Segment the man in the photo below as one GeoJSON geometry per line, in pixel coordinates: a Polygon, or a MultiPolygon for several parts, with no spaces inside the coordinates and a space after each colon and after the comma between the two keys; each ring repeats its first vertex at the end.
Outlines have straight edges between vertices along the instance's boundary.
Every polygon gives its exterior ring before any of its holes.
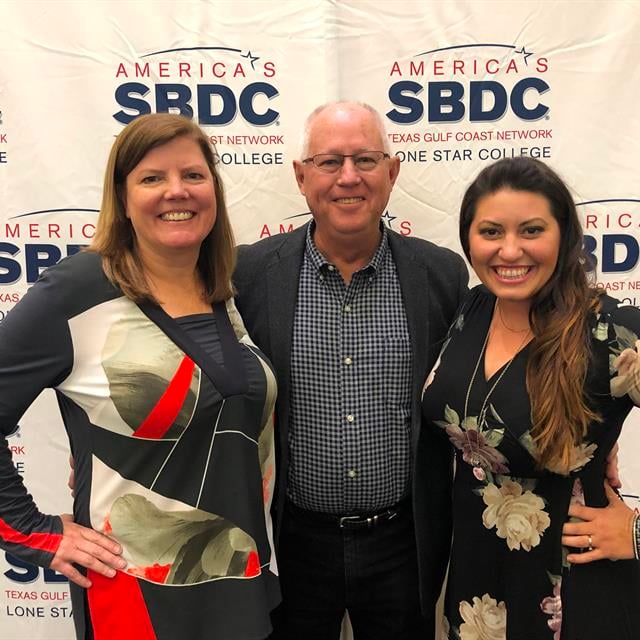
{"type": "Polygon", "coordinates": [[[446,445],[420,429],[420,391],[466,288],[468,273],[460,256],[423,240],[403,237],[380,224],[400,167],[399,158],[390,156],[381,117],[368,105],[340,102],[317,108],[307,120],[301,159],[293,162],[297,183],[309,206],[314,221],[295,231],[240,248],[235,280],[238,292],[237,303],[250,335],[274,365],[280,389],[276,409],[279,462],[276,499],[277,543],[283,603],[274,616],[274,640],[337,640],[344,611],[348,609],[356,640],[404,640],[434,637],[434,608],[445,570],[449,544],[451,458],[446,445]]]}

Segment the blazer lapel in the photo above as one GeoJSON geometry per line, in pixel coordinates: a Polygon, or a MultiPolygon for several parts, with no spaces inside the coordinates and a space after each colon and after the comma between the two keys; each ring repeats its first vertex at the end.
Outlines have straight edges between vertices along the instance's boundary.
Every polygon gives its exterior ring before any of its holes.
{"type": "Polygon", "coordinates": [[[429,276],[427,266],[418,260],[409,242],[404,242],[401,236],[391,232],[389,236],[390,244],[400,283],[411,343],[412,355],[412,382],[413,386],[412,409],[412,441],[415,446],[419,430],[420,416],[420,391],[426,377],[425,365],[430,365],[429,360],[429,276]]]}
{"type": "Polygon", "coordinates": [[[287,400],[279,405],[288,406],[290,383],[290,366],[294,316],[296,307],[300,272],[303,256],[307,224],[286,236],[283,243],[267,267],[266,278],[270,343],[272,348],[271,357],[278,376],[278,397],[287,400]]]}

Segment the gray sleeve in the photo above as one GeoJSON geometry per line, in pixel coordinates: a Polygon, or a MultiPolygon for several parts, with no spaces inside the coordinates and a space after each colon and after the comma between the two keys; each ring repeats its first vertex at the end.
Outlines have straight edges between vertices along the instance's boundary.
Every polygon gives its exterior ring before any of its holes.
{"type": "Polygon", "coordinates": [[[60,287],[53,271],[45,274],[10,312],[0,326],[0,546],[20,558],[39,565],[48,566],[59,543],[62,526],[59,517],[43,515],[36,507],[13,463],[6,436],[13,432],[22,415],[43,389],[54,386],[67,376],[72,367],[73,355],[67,319],[62,311],[60,287]]]}

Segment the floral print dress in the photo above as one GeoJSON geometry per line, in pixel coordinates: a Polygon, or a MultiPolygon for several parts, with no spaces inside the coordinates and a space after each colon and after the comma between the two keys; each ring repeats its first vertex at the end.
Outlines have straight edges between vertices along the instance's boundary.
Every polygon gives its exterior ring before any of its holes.
{"type": "Polygon", "coordinates": [[[448,640],[628,640],[640,638],[640,564],[636,561],[601,561],[569,568],[561,542],[561,530],[572,500],[596,507],[607,505],[603,481],[607,454],[616,441],[625,418],[639,400],[638,392],[640,312],[636,307],[621,307],[610,297],[603,298],[602,310],[591,322],[593,358],[586,385],[591,402],[604,421],[591,424],[584,441],[575,448],[571,474],[536,468],[531,432],[530,405],[525,383],[528,346],[486,381],[484,371],[484,351],[496,298],[482,286],[471,291],[449,332],[439,358],[425,385],[423,408],[426,429],[433,429],[451,442],[456,462],[453,492],[453,536],[445,608],[444,637],[448,640]]]}

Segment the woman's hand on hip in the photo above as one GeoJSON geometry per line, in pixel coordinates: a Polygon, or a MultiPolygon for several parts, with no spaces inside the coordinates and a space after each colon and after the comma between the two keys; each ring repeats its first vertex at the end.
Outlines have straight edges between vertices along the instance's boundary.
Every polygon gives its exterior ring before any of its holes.
{"type": "Polygon", "coordinates": [[[593,508],[577,504],[570,505],[568,516],[579,518],[583,522],[566,522],[563,527],[562,544],[568,547],[581,548],[585,550],[581,553],[570,553],[567,557],[568,561],[575,564],[583,564],[598,560],[607,559],[614,560],[634,558],[632,526],[634,512],[605,481],[604,485],[610,505],[602,508],[593,508]]]}
{"type": "Polygon", "coordinates": [[[71,515],[64,513],[61,517],[63,525],[63,536],[57,551],[50,565],[51,568],[66,576],[69,580],[85,588],[89,588],[92,584],[90,580],[79,571],[73,564],[77,564],[110,578],[116,576],[116,569],[124,569],[127,563],[121,555],[122,551],[121,545],[107,536],[92,529],[74,523],[71,515]]]}

